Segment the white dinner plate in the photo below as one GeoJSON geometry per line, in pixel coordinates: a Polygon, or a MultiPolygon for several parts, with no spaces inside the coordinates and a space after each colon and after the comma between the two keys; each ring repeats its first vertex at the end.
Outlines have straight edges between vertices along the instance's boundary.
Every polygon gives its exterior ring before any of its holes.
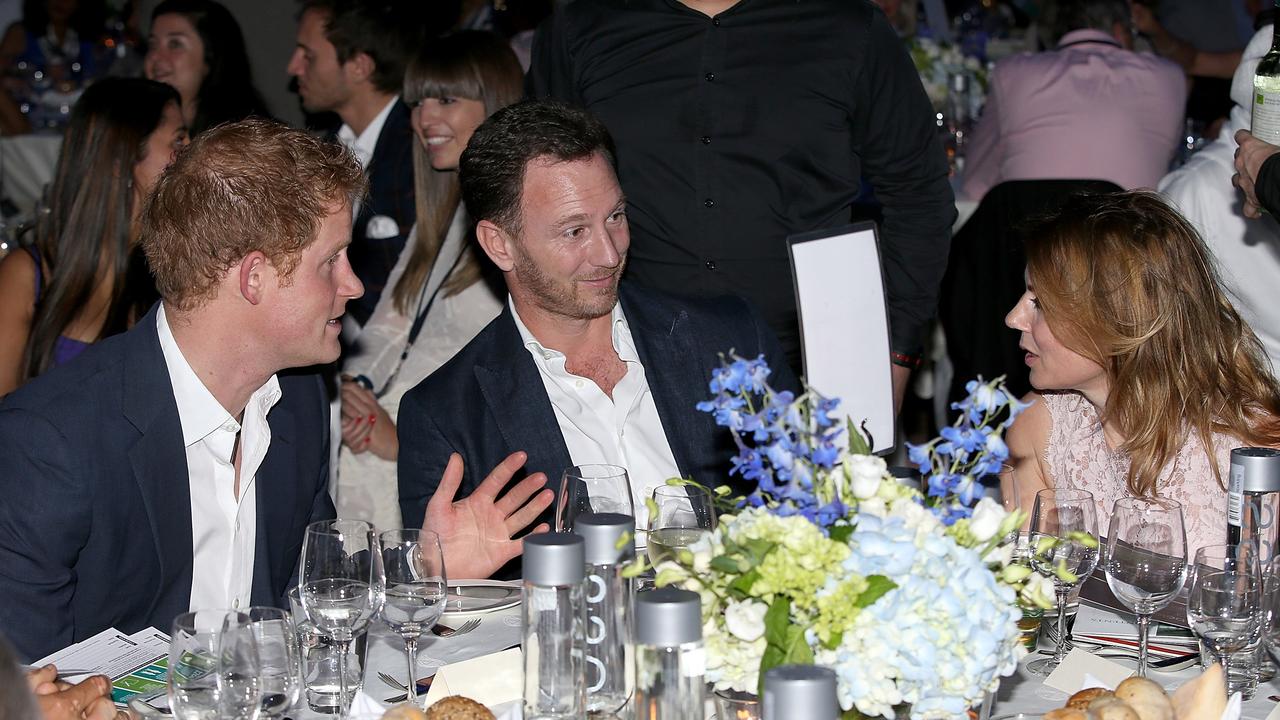
{"type": "Polygon", "coordinates": [[[519,581],[502,581],[477,579],[449,583],[444,617],[457,617],[488,613],[514,607],[520,604],[522,596],[522,589],[519,581]]]}

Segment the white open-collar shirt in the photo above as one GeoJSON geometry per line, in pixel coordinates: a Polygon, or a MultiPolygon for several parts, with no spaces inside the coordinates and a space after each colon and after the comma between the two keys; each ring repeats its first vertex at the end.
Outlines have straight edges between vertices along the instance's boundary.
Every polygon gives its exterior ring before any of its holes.
{"type": "Polygon", "coordinates": [[[510,296],[508,300],[517,329],[539,372],[571,459],[575,465],[601,463],[617,465],[627,469],[633,493],[637,526],[643,528],[648,525],[644,502],[656,487],[670,478],[680,476],[680,471],[666,436],[628,324],[620,304],[615,304],[612,313],[612,340],[615,351],[626,366],[626,373],[613,389],[612,399],[590,379],[570,373],[566,368],[567,357],[561,352],[542,345],[522,321],[510,296]]]}
{"type": "Polygon", "coordinates": [[[156,317],[159,341],[171,381],[183,435],[190,493],[193,560],[189,610],[249,607],[251,600],[256,541],[256,473],[267,453],[272,436],[266,416],[282,395],[277,377],[273,375],[249,398],[240,423],[217,401],[191,367],[174,338],[162,304],[156,317]],[[240,490],[238,498],[235,492],[236,475],[234,457],[237,435],[240,435],[240,490]]]}

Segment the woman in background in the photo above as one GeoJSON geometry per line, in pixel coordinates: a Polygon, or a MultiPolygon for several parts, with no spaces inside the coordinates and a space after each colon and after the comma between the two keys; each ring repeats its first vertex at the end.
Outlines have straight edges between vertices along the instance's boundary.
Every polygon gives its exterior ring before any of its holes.
{"type": "Polygon", "coordinates": [[[144,66],[146,77],[173,86],[180,94],[184,120],[192,137],[218,124],[241,120],[249,116],[270,117],[264,101],[254,85],[241,28],[227,8],[213,0],[164,0],[154,10],[144,66]]]}
{"type": "Polygon", "coordinates": [[[1021,331],[1021,347],[1027,351],[1033,403],[1011,427],[1007,438],[1014,473],[1003,481],[1016,483],[1024,509],[1030,510],[1038,489],[1060,487],[1089,490],[1096,500],[1100,528],[1106,528],[1115,500],[1128,496],[1160,496],[1178,501],[1183,508],[1190,557],[1198,547],[1226,542],[1226,482],[1232,448],[1245,445],[1280,447],[1280,392],[1256,337],[1228,300],[1207,247],[1192,226],[1153,192],[1137,192],[1076,196],[1027,235],[1027,290],[1005,320],[1009,327],[1021,331]]]}
{"type": "Polygon", "coordinates": [[[404,98],[413,108],[413,126],[418,139],[414,152],[417,222],[388,280],[387,288],[359,337],[356,352],[345,361],[342,389],[342,447],[340,452],[337,503],[341,516],[369,520],[382,529],[401,527],[396,474],[398,450],[395,421],[401,397],[470,341],[501,309],[501,296],[485,278],[487,261],[474,243],[472,224],[461,202],[457,171],[459,159],[474,130],[493,112],[521,98],[523,72],[512,50],[501,37],[484,31],[464,31],[431,41],[406,72],[404,98]]]}
{"type": "Polygon", "coordinates": [[[158,297],[137,242],[137,220],[144,197],[187,139],[177,93],[167,85],[142,79],[106,78],[88,88],[73,108],[49,194],[49,213],[37,227],[35,245],[10,252],[0,263],[0,396],[51,367],[69,361],[95,341],[128,328],[158,297]]]}

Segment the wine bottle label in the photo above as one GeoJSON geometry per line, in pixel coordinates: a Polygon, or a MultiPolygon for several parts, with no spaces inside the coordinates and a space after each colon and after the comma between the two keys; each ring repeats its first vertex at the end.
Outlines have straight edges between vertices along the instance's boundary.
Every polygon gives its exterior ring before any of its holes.
{"type": "Polygon", "coordinates": [[[1280,87],[1276,87],[1280,78],[1271,78],[1255,77],[1251,122],[1251,133],[1259,139],[1272,144],[1280,145],[1280,87]],[[1272,87],[1260,87],[1266,85],[1272,87]]]}
{"type": "Polygon", "coordinates": [[[1244,503],[1243,488],[1245,467],[1232,463],[1230,467],[1228,489],[1228,501],[1227,516],[1228,524],[1237,528],[1241,527],[1243,516],[1243,507],[1244,503]]]}

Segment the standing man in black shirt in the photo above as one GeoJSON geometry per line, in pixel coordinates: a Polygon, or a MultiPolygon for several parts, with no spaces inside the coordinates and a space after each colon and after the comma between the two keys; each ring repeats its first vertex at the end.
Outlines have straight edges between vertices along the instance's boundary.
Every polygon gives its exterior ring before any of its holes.
{"type": "Polygon", "coordinates": [[[628,276],[643,284],[680,294],[741,294],[758,304],[797,366],[800,342],[785,238],[791,234],[839,226],[850,221],[850,207],[865,175],[883,206],[881,247],[889,304],[895,396],[900,403],[911,369],[917,365],[925,329],[935,313],[939,286],[947,260],[954,206],[947,165],[931,107],[906,50],[881,11],[865,0],[577,0],[561,8],[537,33],[528,81],[529,95],[581,104],[601,117],[617,141],[619,179],[627,194],[632,237],[628,276]]]}

